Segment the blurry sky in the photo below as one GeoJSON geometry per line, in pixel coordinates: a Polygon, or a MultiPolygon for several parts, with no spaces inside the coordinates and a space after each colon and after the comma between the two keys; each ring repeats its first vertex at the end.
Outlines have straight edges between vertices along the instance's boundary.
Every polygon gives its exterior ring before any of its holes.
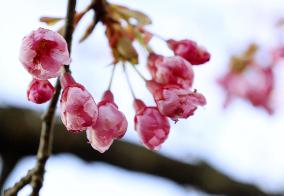
{"type": "MultiPolygon", "coordinates": [[[[284,91],[283,86],[278,85],[275,97],[276,108],[276,114],[272,116],[267,115],[263,110],[254,108],[244,101],[237,100],[226,110],[222,110],[223,93],[215,83],[216,78],[224,72],[228,63],[230,55],[238,53],[243,50],[249,43],[254,42],[260,43],[264,50],[271,46],[275,46],[283,35],[275,27],[275,23],[280,17],[284,17],[284,0],[154,0],[114,0],[110,2],[119,3],[145,12],[152,18],[153,24],[148,29],[166,38],[191,38],[207,48],[212,53],[212,60],[208,64],[194,68],[196,77],[194,87],[206,96],[208,103],[206,107],[198,109],[195,115],[187,120],[182,120],[172,127],[169,138],[162,147],[161,153],[181,160],[190,162],[197,159],[206,160],[214,166],[237,180],[254,183],[268,191],[282,191],[284,186],[284,169],[283,142],[284,132],[283,113],[284,103],[281,103],[284,97],[284,91]]],[[[47,105],[36,106],[26,100],[26,89],[31,78],[18,61],[19,47],[22,37],[37,28],[46,26],[38,22],[39,16],[65,16],[66,6],[67,1],[50,0],[46,1],[41,0],[9,1],[0,0],[2,7],[0,14],[0,104],[7,105],[14,105],[43,110],[47,105]]],[[[104,194],[109,195],[115,191],[120,194],[129,195],[138,190],[141,195],[188,195],[187,191],[169,181],[158,178],[138,174],[99,163],[87,165],[72,156],[56,156],[49,161],[46,185],[43,191],[43,195],[54,195],[55,191],[62,191],[68,195],[77,195],[78,191],[83,191],[87,194],[93,191],[108,191],[104,194]],[[64,180],[63,187],[57,185],[64,180]],[[108,189],[106,185],[110,185],[113,189],[108,189]],[[84,166],[85,170],[77,169],[84,166]]],[[[79,26],[75,34],[71,66],[76,80],[85,85],[98,101],[107,86],[110,75],[110,69],[106,66],[112,60],[101,24],[96,28],[95,33],[85,42],[79,45],[78,41],[91,17],[90,13],[79,26]]],[[[113,92],[120,109],[126,113],[129,121],[129,128],[124,139],[139,143],[139,139],[133,130],[133,110],[130,104],[132,100],[121,70],[117,70],[114,81],[113,92]]],[[[149,105],[154,103],[151,97],[146,90],[143,83],[135,74],[131,73],[131,80],[133,81],[137,97],[143,97],[149,105]]],[[[27,169],[33,165],[33,159],[25,159],[11,178],[9,183],[26,173],[27,169]]],[[[170,54],[164,43],[157,39],[151,43],[153,48],[164,54],[170,54]]],[[[141,64],[139,68],[145,75],[149,76],[145,69],[145,54],[141,53],[141,64]]],[[[79,0],[77,10],[82,9],[91,1],[87,0],[79,0]]],[[[277,78],[283,78],[284,74],[282,67],[277,72],[277,78]]],[[[277,84],[284,83],[283,79],[278,79],[277,84]]]]}

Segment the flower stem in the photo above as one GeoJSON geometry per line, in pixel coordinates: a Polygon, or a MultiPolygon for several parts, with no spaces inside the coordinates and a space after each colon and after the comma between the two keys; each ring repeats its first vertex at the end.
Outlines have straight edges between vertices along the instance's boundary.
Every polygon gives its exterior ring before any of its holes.
{"type": "Polygon", "coordinates": [[[147,81],[147,80],[140,71],[139,71],[135,65],[132,65],[132,66],[135,71],[140,77],[142,79],[145,81],[147,81]]]}
{"type": "Polygon", "coordinates": [[[108,90],[112,89],[111,88],[114,76],[116,65],[116,64],[111,65],[113,66],[110,79],[108,87],[108,90]]]}
{"type": "Polygon", "coordinates": [[[126,80],[129,88],[132,95],[133,99],[136,99],[136,97],[133,89],[130,81],[129,76],[127,72],[127,70],[125,65],[123,62],[123,68],[125,75],[126,80]]]}

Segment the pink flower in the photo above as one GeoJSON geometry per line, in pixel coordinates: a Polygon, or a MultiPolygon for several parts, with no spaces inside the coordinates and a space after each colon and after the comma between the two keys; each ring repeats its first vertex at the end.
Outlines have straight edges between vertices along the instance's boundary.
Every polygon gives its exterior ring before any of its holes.
{"type": "Polygon", "coordinates": [[[98,108],[93,98],[89,92],[85,88],[85,87],[80,84],[75,82],[71,75],[69,73],[65,73],[61,79],[61,83],[63,90],[60,102],[61,112],[61,118],[64,124],[68,130],[76,132],[84,130],[91,126],[96,122],[98,115],[98,108]]]}
{"type": "Polygon", "coordinates": [[[157,55],[153,53],[149,55],[147,64],[151,74],[154,80],[159,83],[164,85],[171,84],[178,85],[184,88],[188,88],[192,86],[194,75],[191,64],[181,57],[177,56],[169,57],[164,57],[160,55],[157,55]]]}
{"type": "Polygon", "coordinates": [[[180,56],[184,58],[188,61],[193,65],[198,65],[203,64],[210,60],[210,53],[205,49],[197,45],[197,43],[193,41],[189,40],[182,40],[178,41],[171,39],[167,41],[169,47],[173,50],[174,54],[180,56]]]}
{"type": "Polygon", "coordinates": [[[178,118],[187,118],[193,115],[198,106],[203,106],[206,104],[206,100],[204,96],[201,94],[196,92],[189,89],[183,89],[178,86],[174,85],[168,85],[166,86],[160,85],[153,81],[147,81],[147,87],[153,95],[156,103],[160,112],[164,115],[169,117],[173,120],[177,122],[178,118]]]}
{"type": "Polygon", "coordinates": [[[140,100],[136,99],[134,102],[134,106],[136,111],[135,120],[134,118],[135,125],[135,129],[137,132],[141,140],[145,147],[152,150],[156,150],[160,148],[161,144],[167,139],[169,133],[170,127],[169,123],[166,117],[160,113],[157,107],[146,107],[144,103],[140,100]]]}
{"type": "Polygon", "coordinates": [[[235,72],[231,71],[226,74],[218,81],[226,93],[226,99],[224,104],[225,108],[231,101],[235,97],[242,98],[249,101],[252,105],[262,107],[270,114],[274,113],[273,112],[271,100],[274,87],[274,77],[273,72],[271,67],[264,68],[257,65],[251,65],[246,69],[242,72],[235,72]]]}
{"type": "Polygon", "coordinates": [[[41,80],[33,79],[30,84],[27,91],[27,96],[28,100],[38,104],[41,104],[46,102],[51,99],[51,98],[53,95],[55,90],[51,83],[47,80],[41,80]]]}
{"type": "Polygon", "coordinates": [[[59,76],[60,72],[60,66],[66,64],[70,63],[69,53],[67,48],[67,44],[64,38],[59,34],[50,30],[40,28],[37,30],[32,32],[24,38],[21,46],[20,53],[20,61],[24,66],[27,71],[34,77],[42,80],[51,78],[59,76]]]}
{"type": "Polygon", "coordinates": [[[109,148],[113,142],[114,139],[118,139],[122,137],[123,137],[126,132],[128,124],[126,119],[123,113],[119,111],[117,106],[114,102],[113,96],[111,92],[107,90],[104,94],[102,101],[98,104],[98,109],[99,111],[98,118],[95,124],[91,127],[87,129],[87,137],[92,147],[102,153],[109,149],[109,148]]]}

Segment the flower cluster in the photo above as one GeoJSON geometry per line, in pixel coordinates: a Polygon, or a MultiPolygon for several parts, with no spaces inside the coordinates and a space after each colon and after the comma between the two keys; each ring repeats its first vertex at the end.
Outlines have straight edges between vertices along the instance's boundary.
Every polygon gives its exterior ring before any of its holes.
{"type": "Polygon", "coordinates": [[[167,117],[171,118],[175,122],[182,118],[185,119],[193,115],[198,106],[203,106],[207,103],[205,97],[192,88],[194,78],[193,65],[199,65],[207,62],[210,58],[210,54],[204,49],[198,46],[195,42],[188,40],[176,41],[171,39],[167,41],[169,48],[173,50],[175,56],[166,57],[152,52],[149,53],[147,64],[147,67],[152,77],[152,80],[146,80],[146,86],[153,96],[156,106],[154,107],[147,107],[140,99],[135,99],[134,104],[136,112],[135,121],[135,128],[145,146],[150,149],[158,149],[168,136],[170,127],[167,117]]]}
{"type": "MultiPolygon", "coordinates": [[[[171,118],[172,120],[176,121],[180,118],[187,118],[192,115],[198,106],[202,106],[206,104],[205,97],[201,94],[192,89],[194,74],[191,64],[184,58],[180,56],[165,57],[163,56],[151,53],[149,56],[147,65],[152,77],[152,80],[146,82],[147,88],[149,89],[153,96],[160,112],[164,115],[171,118]]],[[[193,57],[200,62],[207,62],[203,59],[199,59],[195,56],[193,57]]],[[[186,55],[187,59],[191,59],[191,57],[186,55]]],[[[190,41],[186,43],[191,43],[190,41]]]]}
{"type": "MultiPolygon", "coordinates": [[[[168,117],[176,122],[180,119],[185,119],[193,115],[198,106],[203,106],[207,103],[205,97],[193,88],[194,75],[193,66],[206,63],[210,58],[210,54],[195,42],[190,40],[177,41],[172,39],[164,40],[166,44],[173,52],[174,56],[167,57],[154,53],[149,44],[154,35],[143,27],[152,21],[143,13],[119,5],[107,3],[103,0],[99,5],[96,0],[82,12],[75,12],[74,28],[88,11],[94,9],[96,16],[81,39],[82,42],[89,36],[98,22],[102,22],[106,29],[106,34],[113,56],[113,72],[119,62],[125,67],[131,65],[145,81],[146,86],[153,95],[156,106],[146,106],[143,101],[135,97],[130,81],[129,86],[134,98],[134,108],[136,112],[134,119],[135,127],[141,141],[148,149],[157,150],[169,135],[170,127],[168,117]],[[148,81],[135,67],[138,62],[138,54],[133,43],[138,42],[148,53],[147,67],[152,77],[148,81]],[[99,6],[104,12],[99,12],[95,9],[99,6]]],[[[110,90],[112,79],[111,78],[109,87],[102,96],[102,100],[97,104],[83,85],[76,82],[69,71],[62,65],[69,65],[70,59],[67,45],[65,39],[58,33],[62,32],[62,28],[57,33],[46,29],[40,28],[25,37],[21,46],[20,59],[25,68],[33,77],[27,93],[28,100],[38,104],[46,102],[51,99],[55,89],[48,80],[55,77],[59,77],[62,89],[60,104],[60,113],[62,121],[68,131],[73,133],[86,131],[87,138],[92,147],[102,153],[109,149],[114,140],[122,138],[126,132],[128,124],[126,118],[114,101],[114,96],[110,90]]],[[[59,18],[42,17],[41,21],[51,24],[63,19],[59,18]]]]}
{"type": "Polygon", "coordinates": [[[32,32],[23,39],[20,55],[20,61],[27,70],[33,77],[33,79],[28,89],[27,94],[28,100],[38,104],[44,103],[50,100],[55,90],[51,83],[48,80],[48,79],[60,76],[60,80],[62,88],[63,89],[60,101],[60,112],[62,121],[69,132],[79,132],[87,130],[87,136],[93,148],[101,152],[107,151],[114,139],[118,139],[123,136],[127,128],[127,121],[124,115],[119,111],[117,106],[114,102],[113,96],[110,91],[106,91],[101,102],[97,106],[91,94],[87,91],[85,87],[75,81],[69,72],[60,73],[60,67],[71,62],[70,61],[66,40],[59,34],[50,30],[40,28],[37,30],[32,32]]]}
{"type": "MultiPolygon", "coordinates": [[[[277,66],[283,64],[284,57],[284,53],[283,38],[278,36],[273,36],[277,38],[276,42],[277,44],[272,47],[259,48],[256,44],[252,44],[248,45],[247,49],[240,55],[232,56],[230,61],[229,68],[218,80],[219,85],[221,86],[224,91],[226,96],[224,103],[224,107],[226,107],[230,104],[233,99],[238,98],[242,99],[248,102],[255,107],[261,108],[265,110],[270,115],[274,113],[276,107],[274,101],[276,89],[277,89],[275,83],[278,79],[276,78],[277,66]],[[264,59],[259,59],[260,56],[264,59]]],[[[277,31],[283,31],[284,22],[283,18],[280,18],[275,25],[277,31]]]]}
{"type": "Polygon", "coordinates": [[[260,107],[264,108],[271,115],[274,111],[272,100],[274,87],[274,83],[275,77],[273,71],[275,64],[284,56],[280,49],[275,50],[272,54],[271,62],[267,65],[262,65],[255,60],[255,55],[257,51],[257,46],[253,44],[248,47],[248,49],[241,55],[232,57],[229,71],[218,80],[219,83],[226,93],[226,98],[224,104],[225,108],[235,97],[238,97],[244,99],[250,102],[253,106],[260,107]]]}

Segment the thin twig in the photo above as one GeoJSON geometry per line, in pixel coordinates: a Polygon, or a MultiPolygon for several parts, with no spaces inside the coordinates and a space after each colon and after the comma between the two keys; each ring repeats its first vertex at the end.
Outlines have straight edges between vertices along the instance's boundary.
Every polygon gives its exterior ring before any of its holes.
{"type": "Polygon", "coordinates": [[[22,177],[19,181],[14,184],[14,186],[6,190],[5,189],[4,196],[12,196],[17,195],[18,192],[24,187],[31,182],[32,176],[34,174],[34,170],[29,170],[26,175],[27,176],[22,177]]]}
{"type": "MultiPolygon", "coordinates": [[[[33,189],[31,195],[36,196],[38,195],[43,183],[45,168],[46,163],[51,153],[53,136],[53,125],[56,107],[60,95],[61,87],[59,79],[57,79],[56,85],[55,89],[56,89],[55,93],[50,103],[46,113],[44,114],[42,122],[41,134],[40,138],[40,142],[37,155],[37,161],[36,165],[26,176],[22,178],[12,187],[6,190],[4,194],[6,196],[15,195],[27,184],[31,183],[33,189]]],[[[76,3],[76,0],[68,0],[68,7],[66,19],[66,29],[64,37],[67,43],[69,52],[71,55],[71,48],[72,36],[74,29],[74,19],[76,3]]],[[[70,72],[69,65],[64,65],[65,72],[70,72]]]]}
{"type": "Polygon", "coordinates": [[[48,109],[43,118],[41,134],[40,138],[40,142],[37,154],[37,162],[35,168],[35,172],[31,180],[32,191],[31,195],[36,196],[34,195],[38,195],[43,183],[45,168],[46,163],[51,153],[53,136],[53,124],[55,111],[56,107],[59,97],[61,89],[59,80],[57,80],[56,87],[56,92],[53,97],[53,98],[50,103],[48,109]]]}
{"type": "MultiPolygon", "coordinates": [[[[76,0],[69,0],[68,3],[68,8],[66,18],[65,30],[66,29],[64,37],[67,43],[69,54],[71,54],[71,48],[72,38],[74,30],[74,19],[76,11],[75,10],[76,4],[76,0]]],[[[69,65],[64,65],[64,68],[65,72],[70,72],[69,65]]]]}

